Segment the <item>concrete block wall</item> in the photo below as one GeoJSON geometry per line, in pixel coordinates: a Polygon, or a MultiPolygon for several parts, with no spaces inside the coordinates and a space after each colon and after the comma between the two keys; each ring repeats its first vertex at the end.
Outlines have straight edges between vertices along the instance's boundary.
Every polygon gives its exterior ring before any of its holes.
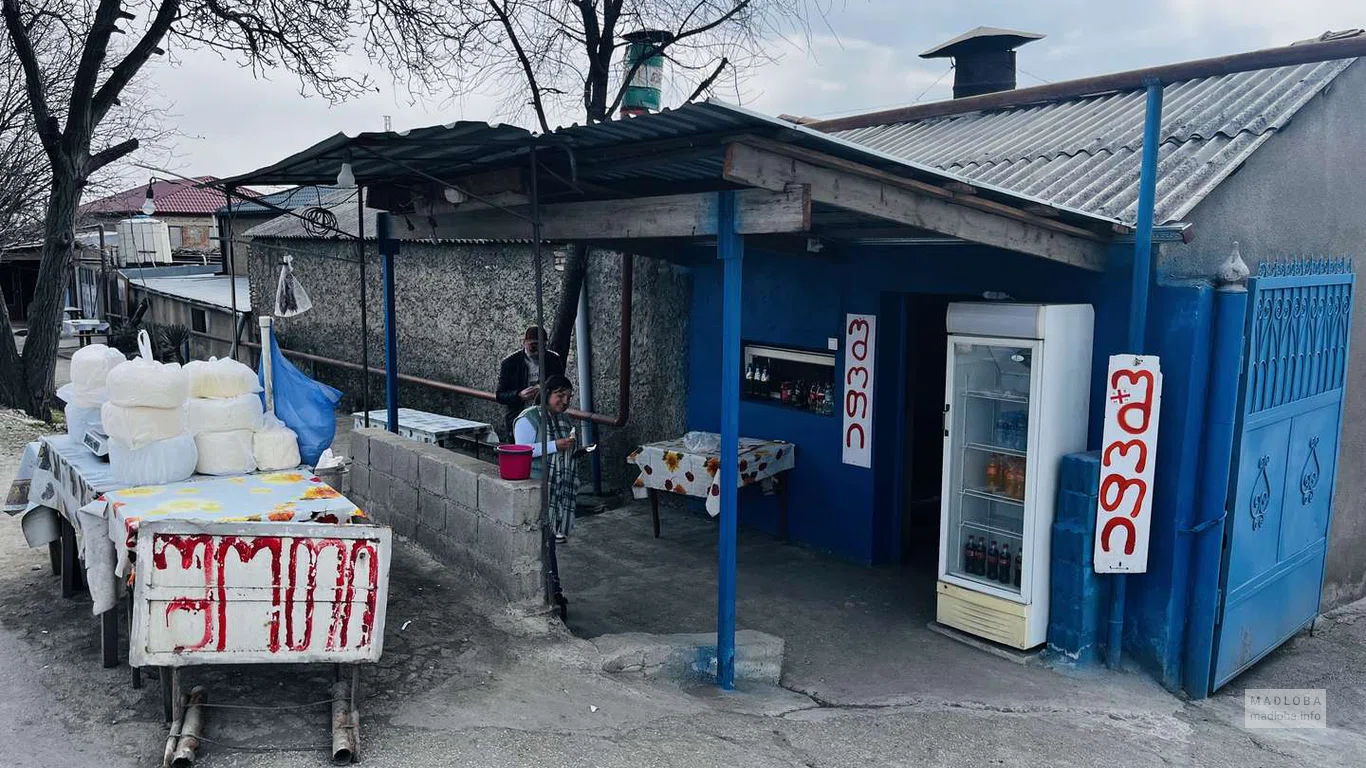
{"type": "Polygon", "coordinates": [[[513,604],[538,603],[543,599],[540,518],[540,490],[538,481],[507,481],[500,478],[495,465],[433,445],[418,443],[378,429],[359,429],[351,432],[351,497],[368,515],[418,544],[442,562],[485,583],[513,604]]]}
{"type": "Polygon", "coordinates": [[[1051,533],[1052,539],[1050,574],[1050,613],[1047,640],[1049,654],[1057,661],[1082,665],[1099,661],[1105,638],[1104,632],[1105,608],[1108,604],[1108,587],[1093,570],[1093,554],[1100,469],[1100,452],[1069,454],[1062,459],[1057,507],[1051,533]]]}

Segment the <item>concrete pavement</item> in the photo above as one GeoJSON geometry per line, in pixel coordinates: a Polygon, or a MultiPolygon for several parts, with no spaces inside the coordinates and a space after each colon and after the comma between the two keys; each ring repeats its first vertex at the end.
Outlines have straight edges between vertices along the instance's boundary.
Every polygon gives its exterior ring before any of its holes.
{"type": "MultiPolygon", "coordinates": [[[[602,656],[593,645],[545,618],[512,617],[408,544],[399,543],[394,563],[384,659],[363,676],[362,726],[364,766],[680,766],[962,766],[1202,766],[1236,768],[1361,765],[1366,751],[1361,694],[1366,688],[1366,608],[1356,606],[1331,617],[1314,636],[1297,638],[1209,702],[1187,703],[1166,694],[1140,674],[1068,674],[1013,665],[934,636],[907,638],[911,650],[884,668],[852,646],[876,622],[876,590],[811,599],[810,625],[839,613],[846,624],[839,632],[789,637],[785,685],[817,691],[815,698],[787,688],[756,686],[725,695],[706,685],[684,686],[601,672],[602,656]],[[1328,688],[1329,730],[1248,732],[1241,727],[1244,685],[1328,688]],[[827,666],[843,646],[843,667],[827,666]]],[[[139,692],[130,688],[128,668],[101,669],[98,659],[98,629],[86,599],[61,600],[44,551],[23,549],[16,520],[0,518],[0,765],[143,767],[156,764],[165,733],[155,679],[139,692]]],[[[327,717],[322,709],[297,708],[264,712],[211,709],[202,767],[292,768],[326,765],[327,717]]],[[[327,669],[292,666],[194,669],[191,677],[209,688],[213,701],[297,707],[326,697],[327,669]]],[[[38,429],[0,413],[0,483],[12,473],[17,447],[38,429]]],[[[591,617],[591,606],[614,595],[590,587],[584,572],[570,573],[571,616],[591,617]]],[[[646,518],[602,518],[586,520],[569,548],[584,545],[593,525],[649,525],[646,518]]],[[[807,564],[832,576],[845,566],[813,557],[807,564]]],[[[894,641],[902,625],[894,622],[866,642],[894,641]]],[[[901,606],[907,626],[919,616],[913,607],[901,606]]],[[[665,531],[681,531],[684,521],[670,516],[665,531]]],[[[668,562],[661,562],[653,577],[666,579],[668,562]]],[[[741,626],[754,626],[764,614],[751,614],[741,626]]]]}

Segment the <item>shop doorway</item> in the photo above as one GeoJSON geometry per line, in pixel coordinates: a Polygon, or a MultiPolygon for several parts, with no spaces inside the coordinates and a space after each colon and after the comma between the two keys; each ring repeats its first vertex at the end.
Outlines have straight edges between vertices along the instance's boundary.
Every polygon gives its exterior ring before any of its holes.
{"type": "Polygon", "coordinates": [[[947,349],[946,315],[949,303],[974,300],[974,296],[918,293],[903,295],[903,354],[905,374],[903,396],[904,440],[902,449],[901,538],[902,562],[918,570],[937,571],[943,460],[943,418],[947,349]]]}

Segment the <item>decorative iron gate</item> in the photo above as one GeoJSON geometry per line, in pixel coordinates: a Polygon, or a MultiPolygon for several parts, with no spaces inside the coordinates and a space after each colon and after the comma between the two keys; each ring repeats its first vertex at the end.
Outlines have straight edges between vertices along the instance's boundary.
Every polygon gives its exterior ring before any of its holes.
{"type": "Polygon", "coordinates": [[[1215,633],[1212,690],[1220,687],[1312,622],[1318,613],[1332,509],[1347,364],[1354,278],[1349,260],[1294,260],[1264,264],[1249,284],[1249,304],[1234,459],[1221,580],[1221,605],[1215,633]]]}

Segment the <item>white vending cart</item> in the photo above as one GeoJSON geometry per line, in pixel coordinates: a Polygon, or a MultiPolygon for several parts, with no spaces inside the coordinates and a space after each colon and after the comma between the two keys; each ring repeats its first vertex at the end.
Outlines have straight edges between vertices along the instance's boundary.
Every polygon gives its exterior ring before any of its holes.
{"type": "Polygon", "coordinates": [[[949,306],[940,559],[937,589],[937,620],[942,624],[1018,649],[1032,648],[1045,642],[1048,622],[1050,544],[1060,460],[1064,454],[1086,450],[1094,317],[1091,305],[992,303],[956,303],[949,306]]]}

